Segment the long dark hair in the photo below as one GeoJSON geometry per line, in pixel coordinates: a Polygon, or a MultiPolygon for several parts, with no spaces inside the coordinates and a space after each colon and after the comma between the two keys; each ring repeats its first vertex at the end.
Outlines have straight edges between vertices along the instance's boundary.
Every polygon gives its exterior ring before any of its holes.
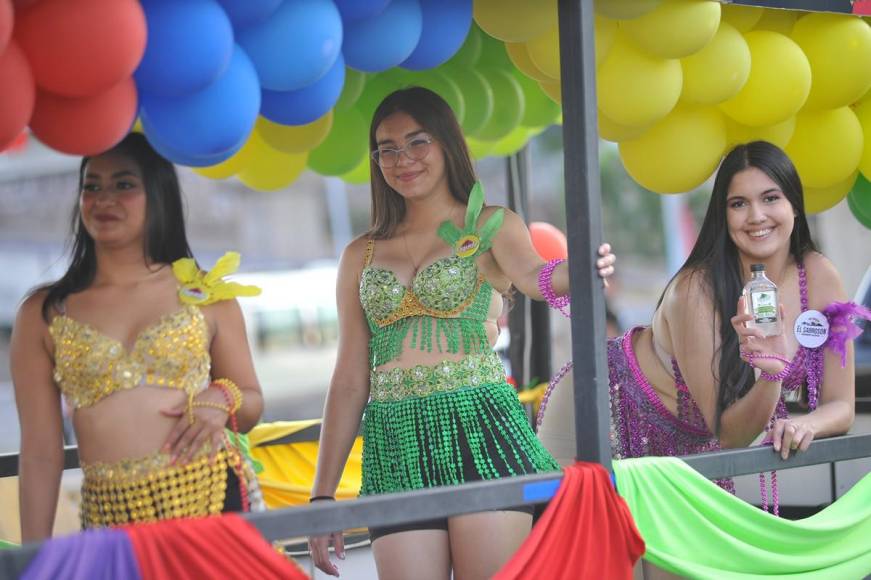
{"type": "MultiPolygon", "coordinates": [[[[184,211],[178,178],[173,164],[158,154],[141,133],[131,133],[115,146],[103,153],[124,156],[137,164],[141,172],[146,196],[146,223],[142,254],[151,262],[165,264],[192,255],[186,236],[184,211]]],[[[43,317],[48,321],[53,309],[57,309],[69,295],[83,290],[89,287],[96,275],[96,258],[94,241],[82,223],[79,204],[75,203],[71,223],[72,238],[70,267],[58,281],[37,288],[34,292],[48,290],[42,309],[43,317]]],[[[78,192],[82,192],[87,164],[92,157],[82,157],[79,172],[78,192]]]]}
{"type": "Polygon", "coordinates": [[[719,433],[721,416],[724,410],[746,393],[754,384],[754,375],[751,367],[740,359],[738,338],[731,325],[731,319],[736,313],[737,302],[744,285],[738,251],[727,229],[727,199],[729,187],[735,174],[752,167],[761,170],[777,184],[791,205],[795,215],[794,225],[790,236],[789,251],[795,261],[800,262],[808,252],[817,251],[811,236],[803,203],[803,189],[796,168],[786,154],[778,147],[764,140],[736,146],[726,155],[716,175],[711,197],[699,236],[688,258],[666,288],[685,272],[688,276],[701,275],[712,302],[715,318],[719,319],[720,346],[711,364],[715,379],[719,384],[717,401],[715,433],[719,433]],[[718,369],[715,373],[715,365],[719,353],[718,369]]]}
{"type": "MultiPolygon", "coordinates": [[[[369,133],[370,150],[374,151],[377,147],[376,130],[386,117],[398,112],[405,112],[413,118],[436,140],[443,150],[449,189],[453,197],[464,204],[468,203],[469,193],[476,180],[474,169],[462,131],[453,111],[444,99],[431,90],[420,87],[409,87],[392,92],[380,103],[373,116],[369,133]]],[[[405,200],[387,184],[378,165],[370,160],[372,205],[371,212],[371,224],[368,235],[377,240],[390,237],[404,217],[406,209],[405,200]]]]}

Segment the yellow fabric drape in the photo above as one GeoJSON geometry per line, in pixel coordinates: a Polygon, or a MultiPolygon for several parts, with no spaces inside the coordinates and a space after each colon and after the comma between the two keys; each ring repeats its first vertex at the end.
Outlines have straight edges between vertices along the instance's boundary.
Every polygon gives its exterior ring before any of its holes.
{"type": "MultiPolygon", "coordinates": [[[[257,425],[249,434],[252,457],[263,465],[263,470],[258,477],[266,505],[271,509],[307,504],[309,499],[314,478],[318,447],[317,441],[272,445],[266,445],[271,441],[294,434],[313,425],[319,424],[321,419],[303,421],[270,423],[257,425]]],[[[362,438],[358,436],[353,446],[336,494],[337,500],[352,499],[358,496],[361,482],[362,438]]]]}

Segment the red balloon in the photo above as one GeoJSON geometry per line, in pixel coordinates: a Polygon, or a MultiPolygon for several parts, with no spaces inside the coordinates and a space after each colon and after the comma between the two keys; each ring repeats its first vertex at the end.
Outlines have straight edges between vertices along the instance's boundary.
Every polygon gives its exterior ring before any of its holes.
{"type": "Polygon", "coordinates": [[[10,0],[0,0],[0,55],[4,52],[12,34],[14,14],[12,4],[10,0]]]}
{"type": "Polygon", "coordinates": [[[146,43],[146,22],[142,6],[135,0],[42,0],[21,10],[16,17],[14,34],[31,63],[37,85],[42,89],[60,95],[72,97],[82,97],[100,94],[132,75],[142,58],[146,43]]]}
{"type": "Polygon", "coordinates": [[[36,105],[30,127],[35,136],[46,145],[61,152],[77,155],[93,155],[98,154],[114,146],[130,131],[137,114],[137,91],[131,76],[102,94],[91,97],[70,98],[42,91],[37,93],[36,105]]]}
{"type": "Polygon", "coordinates": [[[544,222],[533,222],[529,225],[529,229],[533,244],[540,257],[545,260],[560,259],[564,259],[568,257],[567,240],[565,234],[560,230],[551,224],[544,222]]]}
{"type": "Polygon", "coordinates": [[[33,113],[36,94],[33,76],[25,54],[14,40],[9,42],[6,49],[0,56],[0,103],[0,150],[5,149],[27,126],[33,113]]]}

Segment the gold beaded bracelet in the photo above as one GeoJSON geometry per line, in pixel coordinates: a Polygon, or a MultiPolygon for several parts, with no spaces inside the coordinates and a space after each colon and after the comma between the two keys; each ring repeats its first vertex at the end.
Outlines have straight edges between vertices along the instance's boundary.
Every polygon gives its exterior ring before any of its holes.
{"type": "Polygon", "coordinates": [[[229,415],[230,413],[230,408],[227,404],[210,401],[194,401],[191,407],[212,408],[217,409],[223,411],[229,415]]]}
{"type": "Polygon", "coordinates": [[[211,385],[216,385],[227,393],[229,393],[233,401],[233,404],[230,411],[230,414],[234,414],[241,408],[243,400],[243,394],[240,388],[232,380],[225,378],[222,378],[212,381],[211,385]]]}

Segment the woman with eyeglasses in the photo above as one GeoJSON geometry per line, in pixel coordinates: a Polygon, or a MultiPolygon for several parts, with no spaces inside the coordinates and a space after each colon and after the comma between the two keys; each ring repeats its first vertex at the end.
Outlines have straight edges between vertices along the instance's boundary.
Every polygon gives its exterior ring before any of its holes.
{"type": "MultiPolygon", "coordinates": [[[[486,206],[457,120],[445,101],[430,90],[414,87],[393,92],[376,109],[369,133],[372,152],[372,228],[346,248],[341,259],[337,289],[340,331],[338,359],[326,403],[312,501],[332,499],[363,416],[364,449],[362,495],[396,492],[556,470],[559,466],[538,441],[493,348],[498,332],[497,319],[503,308],[503,296],[512,285],[534,299],[567,295],[569,288],[566,264],[545,263],[537,254],[522,218],[505,208],[486,206]]],[[[511,556],[531,530],[532,505],[370,530],[379,578],[405,578],[483,578],[491,577],[511,556]]],[[[327,554],[331,538],[341,559],[344,552],[341,533],[310,538],[314,562],[324,573],[339,576],[327,554]]],[[[612,274],[614,259],[607,244],[600,247],[599,274],[604,277],[612,274]]]]}

